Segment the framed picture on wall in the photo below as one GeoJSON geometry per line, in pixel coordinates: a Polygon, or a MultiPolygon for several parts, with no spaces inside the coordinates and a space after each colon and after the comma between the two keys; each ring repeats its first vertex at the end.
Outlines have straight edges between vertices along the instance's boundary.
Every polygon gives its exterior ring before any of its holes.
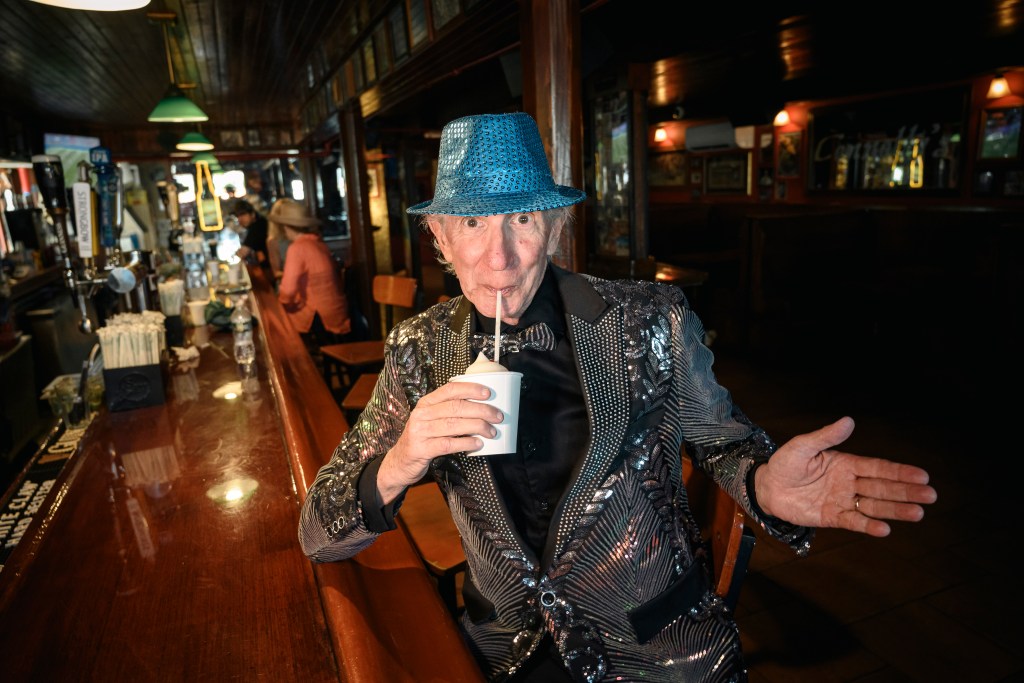
{"type": "Polygon", "coordinates": [[[650,154],[649,173],[648,183],[653,186],[677,186],[686,184],[686,173],[685,154],[681,152],[665,152],[665,153],[650,154]]]}
{"type": "Polygon", "coordinates": [[[704,171],[705,191],[709,193],[749,193],[749,164],[748,153],[729,153],[710,156],[706,159],[704,171]]]}
{"type": "Polygon", "coordinates": [[[1024,107],[1011,107],[983,111],[983,125],[980,139],[979,158],[995,160],[999,159],[1012,160],[1020,157],[1020,138],[1022,114],[1024,107]]]}
{"type": "Polygon", "coordinates": [[[242,131],[233,129],[227,129],[220,131],[221,145],[222,147],[231,148],[240,148],[244,147],[244,139],[242,131]]]}
{"type": "Polygon", "coordinates": [[[778,178],[797,178],[800,174],[800,159],[799,155],[800,151],[801,135],[799,131],[780,134],[778,148],[778,178]]]}

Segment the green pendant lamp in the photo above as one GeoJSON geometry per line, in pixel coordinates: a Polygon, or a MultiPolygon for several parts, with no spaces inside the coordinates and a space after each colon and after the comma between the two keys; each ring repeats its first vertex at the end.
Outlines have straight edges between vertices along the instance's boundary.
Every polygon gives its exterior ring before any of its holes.
{"type": "Polygon", "coordinates": [[[175,145],[178,150],[199,152],[213,150],[214,144],[200,132],[193,131],[188,133],[175,145]]]}
{"type": "Polygon", "coordinates": [[[149,115],[147,121],[160,123],[203,122],[209,118],[205,112],[187,97],[176,81],[174,73],[168,36],[168,22],[173,21],[177,16],[173,13],[165,13],[157,17],[162,21],[163,34],[170,84],[164,96],[149,115]]]}
{"type": "Polygon", "coordinates": [[[223,168],[216,156],[212,152],[206,151],[201,151],[191,157],[190,161],[193,165],[204,161],[209,167],[211,172],[222,172],[223,168]]]}
{"type": "Polygon", "coordinates": [[[207,121],[209,117],[195,103],[191,101],[177,85],[171,84],[164,96],[148,116],[148,121],[161,123],[168,122],[178,123],[187,122],[202,122],[207,121]]]}

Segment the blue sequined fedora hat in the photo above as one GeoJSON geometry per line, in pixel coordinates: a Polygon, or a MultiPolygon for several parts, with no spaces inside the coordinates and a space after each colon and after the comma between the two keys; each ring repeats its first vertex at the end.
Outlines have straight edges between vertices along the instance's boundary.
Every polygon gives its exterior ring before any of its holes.
{"type": "Polygon", "coordinates": [[[407,208],[409,214],[440,214],[462,216],[479,216],[538,211],[572,205],[586,199],[583,191],[554,183],[535,119],[527,114],[521,113],[468,116],[451,121],[442,130],[434,199],[407,208]]]}

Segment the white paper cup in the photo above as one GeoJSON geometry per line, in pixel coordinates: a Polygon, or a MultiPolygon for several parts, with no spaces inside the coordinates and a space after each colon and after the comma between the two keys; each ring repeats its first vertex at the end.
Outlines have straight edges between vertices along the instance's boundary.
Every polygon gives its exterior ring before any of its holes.
{"type": "Polygon", "coordinates": [[[206,325],[205,314],[205,308],[208,303],[208,300],[202,300],[200,301],[188,301],[189,316],[191,321],[191,325],[197,327],[206,325]]]}
{"type": "Polygon", "coordinates": [[[228,284],[233,285],[239,284],[241,277],[241,261],[229,263],[228,270],[228,284]]]}
{"type": "Polygon", "coordinates": [[[522,372],[505,372],[483,373],[453,376],[450,381],[471,382],[487,386],[491,391],[490,397],[482,402],[495,406],[501,410],[504,417],[502,422],[493,425],[498,433],[492,438],[481,437],[484,443],[483,447],[477,450],[468,452],[465,454],[473,456],[516,453],[522,372]]]}

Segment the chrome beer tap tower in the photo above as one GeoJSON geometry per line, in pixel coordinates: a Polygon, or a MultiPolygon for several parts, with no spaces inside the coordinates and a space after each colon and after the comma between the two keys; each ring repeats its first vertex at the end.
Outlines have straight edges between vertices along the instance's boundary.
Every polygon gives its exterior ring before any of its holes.
{"type": "MultiPolygon", "coordinates": [[[[119,246],[123,218],[124,194],[119,170],[110,161],[110,152],[104,148],[93,148],[89,153],[98,177],[98,210],[93,210],[91,194],[75,193],[75,221],[78,237],[78,259],[72,252],[68,226],[69,211],[62,160],[56,155],[36,155],[32,157],[33,170],[46,209],[54,224],[64,280],[81,315],[79,329],[87,335],[95,330],[87,309],[87,297],[93,298],[103,286],[120,295],[129,310],[138,311],[149,307],[149,280],[148,265],[141,256],[125,259],[119,246]],[[105,262],[100,267],[97,263],[101,245],[105,262]],[[99,220],[98,225],[93,224],[97,216],[99,220]]],[[[88,181],[88,171],[80,166],[78,185],[88,181]]]]}

